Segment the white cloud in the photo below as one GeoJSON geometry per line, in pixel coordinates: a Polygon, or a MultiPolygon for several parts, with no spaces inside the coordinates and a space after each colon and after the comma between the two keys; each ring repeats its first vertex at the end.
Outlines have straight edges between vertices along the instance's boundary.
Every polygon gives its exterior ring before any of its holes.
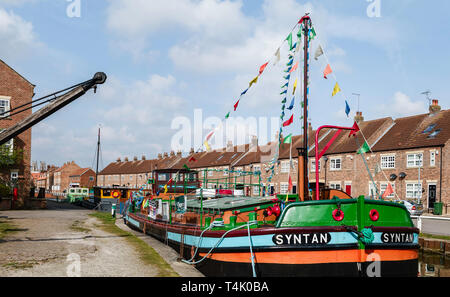
{"type": "Polygon", "coordinates": [[[394,94],[392,106],[388,108],[394,115],[401,116],[407,116],[419,114],[427,112],[427,108],[424,101],[413,101],[410,97],[403,93],[399,91],[394,94]]]}

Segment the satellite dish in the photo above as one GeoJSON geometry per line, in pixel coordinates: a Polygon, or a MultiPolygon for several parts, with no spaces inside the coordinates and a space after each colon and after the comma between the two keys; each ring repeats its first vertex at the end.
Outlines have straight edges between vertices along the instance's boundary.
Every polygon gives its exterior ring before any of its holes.
{"type": "Polygon", "coordinates": [[[390,176],[390,180],[393,181],[397,178],[397,175],[395,174],[391,174],[390,176]]]}
{"type": "Polygon", "coordinates": [[[399,178],[402,179],[403,179],[408,175],[406,173],[402,172],[399,174],[399,178]]]}

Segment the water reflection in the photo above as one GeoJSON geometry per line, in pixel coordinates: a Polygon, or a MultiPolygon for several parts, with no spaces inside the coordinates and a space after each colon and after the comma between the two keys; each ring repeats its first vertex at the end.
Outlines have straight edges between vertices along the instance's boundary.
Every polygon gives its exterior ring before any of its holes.
{"type": "Polygon", "coordinates": [[[421,252],[419,258],[419,273],[420,277],[450,277],[450,258],[441,255],[426,253],[421,252]]]}

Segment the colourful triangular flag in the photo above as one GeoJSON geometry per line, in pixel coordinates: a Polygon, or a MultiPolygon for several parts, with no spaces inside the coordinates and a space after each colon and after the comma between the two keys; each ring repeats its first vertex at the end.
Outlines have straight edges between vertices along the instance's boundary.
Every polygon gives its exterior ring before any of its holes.
{"type": "Polygon", "coordinates": [[[289,83],[288,81],[286,84],[281,87],[281,88],[288,87],[289,83]]]}
{"type": "Polygon", "coordinates": [[[289,72],[290,73],[291,73],[297,69],[299,64],[299,62],[297,62],[292,68],[289,72]]]}
{"type": "Polygon", "coordinates": [[[319,59],[317,58],[323,55],[323,53],[324,53],[322,48],[321,45],[319,45],[315,53],[314,59],[317,60],[319,59]]]}
{"type": "Polygon", "coordinates": [[[311,28],[309,36],[309,41],[313,40],[316,36],[316,33],[314,28],[315,27],[311,28]]]}
{"type": "Polygon", "coordinates": [[[283,123],[283,127],[285,127],[291,125],[293,122],[293,115],[292,115],[289,120],[283,123]]]}
{"type": "Polygon", "coordinates": [[[290,78],[290,74],[286,76],[285,75],[284,79],[289,80],[290,78]]]}
{"type": "Polygon", "coordinates": [[[190,171],[191,170],[185,163],[183,166],[186,170],[190,171]]]}
{"type": "Polygon", "coordinates": [[[282,101],[281,103],[284,104],[287,102],[287,98],[285,97],[282,101]]]}
{"type": "Polygon", "coordinates": [[[230,115],[230,112],[228,112],[225,117],[225,119],[228,119],[230,115]]]}
{"type": "Polygon", "coordinates": [[[236,111],[240,101],[240,99],[235,103],[234,107],[234,111],[236,111]]]}
{"type": "Polygon", "coordinates": [[[168,188],[166,184],[164,187],[164,193],[165,195],[168,191],[168,188]]]}
{"type": "Polygon", "coordinates": [[[346,105],[345,114],[346,112],[347,117],[348,117],[350,112],[350,108],[347,101],[345,101],[346,105]]]}
{"type": "Polygon", "coordinates": [[[294,95],[297,87],[298,79],[299,78],[297,78],[294,83],[293,90],[292,94],[294,95]]]}
{"type": "Polygon", "coordinates": [[[388,183],[388,185],[385,191],[382,196],[382,198],[387,198],[385,197],[389,196],[394,193],[394,191],[390,183],[388,183]]]}
{"type": "Polygon", "coordinates": [[[248,88],[242,92],[241,95],[241,96],[246,94],[249,88],[248,88]]]}
{"type": "Polygon", "coordinates": [[[212,131],[206,136],[206,140],[209,141],[209,140],[213,135],[215,131],[214,129],[213,131],[212,131]]]}
{"type": "Polygon", "coordinates": [[[327,79],[327,76],[332,73],[332,70],[329,64],[328,63],[325,69],[323,74],[325,79],[327,79]]]}
{"type": "Polygon", "coordinates": [[[289,61],[286,65],[287,66],[291,66],[292,65],[294,60],[293,59],[289,61]]]}
{"type": "Polygon", "coordinates": [[[341,90],[337,82],[336,83],[336,84],[333,90],[332,95],[333,96],[334,96],[341,91],[341,90]]]}
{"type": "Polygon", "coordinates": [[[291,102],[289,107],[286,109],[292,110],[294,106],[295,102],[295,97],[294,97],[291,102]]]}
{"type": "Polygon", "coordinates": [[[367,142],[364,142],[364,143],[361,148],[357,151],[357,154],[362,154],[366,153],[370,151],[370,147],[367,142]]]}
{"type": "Polygon", "coordinates": [[[355,134],[360,131],[360,129],[357,123],[358,122],[354,122],[354,124],[352,128],[353,128],[350,133],[349,136],[349,137],[353,135],[357,135],[355,134]]]}
{"type": "Polygon", "coordinates": [[[197,161],[193,156],[187,161],[190,162],[196,162],[197,161]]]}
{"type": "Polygon", "coordinates": [[[276,59],[273,65],[275,65],[279,62],[281,58],[280,53],[280,48],[278,48],[274,55],[275,55],[276,59]]]}
{"type": "Polygon", "coordinates": [[[249,89],[253,84],[257,83],[258,79],[258,76],[256,76],[249,84],[249,89]]]}
{"type": "Polygon", "coordinates": [[[289,134],[288,136],[284,138],[283,142],[284,144],[288,144],[292,143],[292,134],[289,134]]]}
{"type": "Polygon", "coordinates": [[[290,67],[283,72],[287,73],[291,73],[290,72],[292,68],[293,67],[290,67]]]}
{"type": "Polygon", "coordinates": [[[287,92],[287,90],[284,90],[284,91],[280,93],[280,95],[288,93],[287,92]]]}
{"type": "Polygon", "coordinates": [[[292,32],[291,32],[286,39],[288,42],[291,50],[292,48],[292,32]]]}
{"type": "Polygon", "coordinates": [[[289,177],[288,191],[291,192],[293,188],[293,185],[292,180],[290,174],[289,177]]]}
{"type": "Polygon", "coordinates": [[[260,67],[259,74],[260,75],[263,73],[268,64],[268,62],[264,64],[260,67]]]}
{"type": "Polygon", "coordinates": [[[205,140],[204,144],[206,148],[207,151],[210,151],[211,149],[208,142],[206,141],[205,140]]]}

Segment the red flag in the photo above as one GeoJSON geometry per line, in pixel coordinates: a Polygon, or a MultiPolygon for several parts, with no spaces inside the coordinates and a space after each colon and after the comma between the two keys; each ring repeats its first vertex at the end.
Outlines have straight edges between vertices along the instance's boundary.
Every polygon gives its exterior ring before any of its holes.
{"type": "Polygon", "coordinates": [[[207,142],[213,135],[215,131],[214,129],[213,131],[211,131],[206,137],[207,142]]]}
{"type": "Polygon", "coordinates": [[[285,127],[291,125],[293,122],[293,115],[292,115],[289,120],[283,123],[283,127],[285,127]]]}
{"type": "Polygon", "coordinates": [[[289,180],[288,191],[291,192],[293,188],[293,185],[292,181],[291,176],[289,176],[289,180]]]}
{"type": "Polygon", "coordinates": [[[259,74],[260,75],[261,75],[267,66],[268,64],[268,62],[266,63],[260,67],[259,74]]]}
{"type": "Polygon", "coordinates": [[[297,62],[289,72],[290,73],[291,73],[297,69],[299,64],[299,62],[297,62]]]}
{"type": "Polygon", "coordinates": [[[168,185],[172,184],[173,180],[172,178],[168,181],[167,185],[168,185]]]}
{"type": "Polygon", "coordinates": [[[190,162],[196,162],[197,161],[193,156],[187,161],[190,162]]]}
{"type": "Polygon", "coordinates": [[[327,76],[332,73],[332,70],[329,64],[328,64],[325,69],[324,72],[324,78],[327,79],[327,76]]]}
{"type": "Polygon", "coordinates": [[[360,131],[360,129],[357,123],[355,122],[352,128],[354,129],[352,130],[351,131],[349,135],[349,137],[353,135],[357,135],[355,134],[360,131]]]}
{"type": "Polygon", "coordinates": [[[385,197],[389,196],[394,193],[393,189],[390,183],[388,183],[388,185],[385,191],[382,196],[382,198],[387,198],[385,197]]]}
{"type": "Polygon", "coordinates": [[[239,99],[235,104],[234,107],[234,111],[236,111],[239,104],[239,100],[240,101],[239,99]]]}

